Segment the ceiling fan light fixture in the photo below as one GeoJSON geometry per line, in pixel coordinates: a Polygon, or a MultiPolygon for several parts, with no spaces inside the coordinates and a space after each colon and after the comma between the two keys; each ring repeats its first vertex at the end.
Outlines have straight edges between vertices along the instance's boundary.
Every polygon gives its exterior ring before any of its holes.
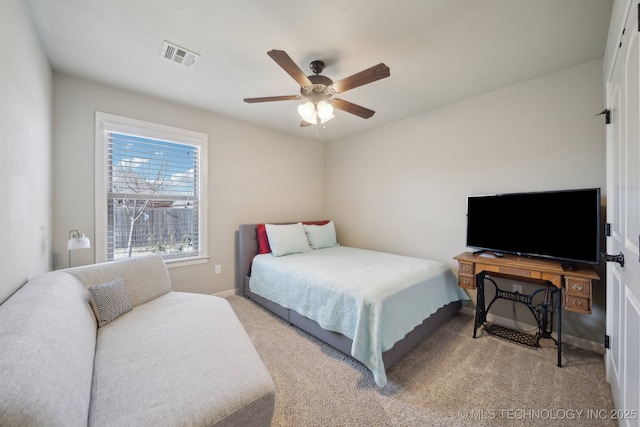
{"type": "Polygon", "coordinates": [[[328,101],[322,100],[317,103],[317,112],[318,116],[321,120],[322,124],[327,121],[334,117],[333,112],[333,106],[328,101]]]}
{"type": "Polygon", "coordinates": [[[334,117],[333,112],[333,106],[327,101],[321,100],[316,103],[309,101],[298,106],[298,112],[303,121],[311,124],[315,124],[319,123],[323,124],[334,117]]]}
{"type": "Polygon", "coordinates": [[[311,123],[316,123],[316,109],[314,104],[310,101],[305,103],[298,106],[298,112],[301,118],[305,121],[311,123]]]}
{"type": "Polygon", "coordinates": [[[323,119],[323,118],[320,119],[321,123],[322,124],[323,124],[335,117],[332,113],[331,115],[330,115],[323,119]]]}

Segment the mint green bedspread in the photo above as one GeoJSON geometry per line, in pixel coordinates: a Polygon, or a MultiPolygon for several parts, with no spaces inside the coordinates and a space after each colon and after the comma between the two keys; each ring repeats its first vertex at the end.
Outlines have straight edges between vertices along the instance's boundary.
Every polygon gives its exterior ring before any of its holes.
{"type": "Polygon", "coordinates": [[[304,253],[277,257],[270,254],[257,255],[253,260],[250,282],[251,291],[315,321],[325,329],[341,333],[353,341],[351,355],[370,369],[378,386],[383,387],[387,381],[382,354],[442,306],[454,301],[470,299],[465,292],[458,287],[456,277],[448,266],[440,262],[342,246],[337,246],[304,253]]]}

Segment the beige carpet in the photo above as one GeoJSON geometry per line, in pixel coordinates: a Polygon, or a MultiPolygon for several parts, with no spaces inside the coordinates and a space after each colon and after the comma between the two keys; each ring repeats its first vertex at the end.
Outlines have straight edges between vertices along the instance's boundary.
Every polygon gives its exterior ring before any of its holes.
{"type": "Polygon", "coordinates": [[[483,333],[476,339],[472,339],[473,321],[471,316],[458,314],[388,370],[388,384],[383,388],[377,388],[369,371],[360,363],[283,321],[244,297],[235,296],[228,298],[272,376],[277,390],[274,426],[567,426],[616,426],[609,416],[613,405],[609,386],[605,379],[603,355],[563,345],[563,367],[558,369],[556,349],[551,340],[541,340],[542,348],[525,347],[483,333]]]}

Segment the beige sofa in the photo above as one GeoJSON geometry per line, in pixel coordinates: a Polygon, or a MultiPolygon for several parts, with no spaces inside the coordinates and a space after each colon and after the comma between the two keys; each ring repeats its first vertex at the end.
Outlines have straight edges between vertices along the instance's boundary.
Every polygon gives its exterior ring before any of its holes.
{"type": "Polygon", "coordinates": [[[33,278],[0,306],[0,425],[63,426],[270,426],[275,404],[275,387],[269,374],[235,314],[225,299],[213,296],[172,291],[168,272],[161,256],[150,256],[42,274],[33,278]],[[97,319],[102,320],[105,312],[121,306],[112,302],[109,292],[128,301],[131,309],[100,328],[97,319]],[[92,310],[89,287],[94,294],[98,288],[102,293],[92,310]],[[116,283],[124,286],[97,286],[105,283],[116,283]]]}

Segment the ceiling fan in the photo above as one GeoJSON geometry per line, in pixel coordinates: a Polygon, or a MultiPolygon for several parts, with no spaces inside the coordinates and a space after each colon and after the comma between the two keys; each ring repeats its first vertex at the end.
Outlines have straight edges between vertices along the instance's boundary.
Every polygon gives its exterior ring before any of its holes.
{"type": "Polygon", "coordinates": [[[324,123],[333,117],[333,107],[366,119],[374,115],[375,111],[332,96],[390,76],[390,69],[385,64],[381,63],[334,83],[331,79],[320,74],[326,66],[322,60],[311,61],[310,67],[314,74],[307,76],[295,63],[286,52],[279,50],[272,50],[266,53],[301,86],[299,95],[292,95],[250,98],[244,98],[245,103],[253,103],[307,99],[308,101],[298,107],[298,111],[302,119],[301,126],[307,126],[324,123]]]}

